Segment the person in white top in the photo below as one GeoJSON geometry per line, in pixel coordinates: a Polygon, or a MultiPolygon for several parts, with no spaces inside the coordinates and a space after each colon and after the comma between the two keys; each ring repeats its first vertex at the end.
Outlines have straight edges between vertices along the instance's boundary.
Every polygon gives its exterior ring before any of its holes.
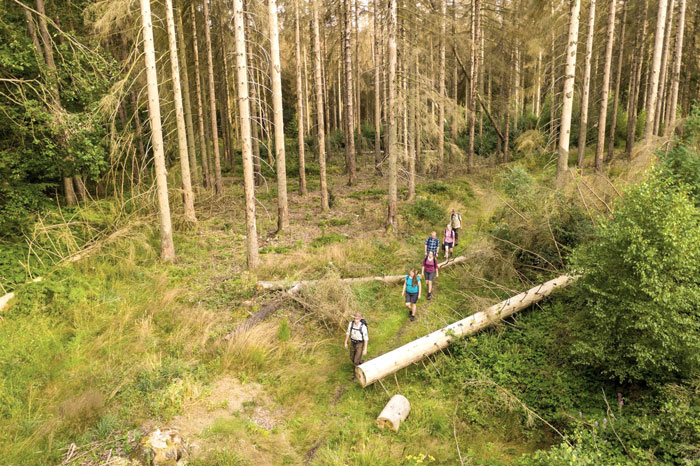
{"type": "Polygon", "coordinates": [[[459,232],[462,226],[462,219],[460,213],[456,212],[453,208],[452,211],[450,221],[454,235],[454,244],[455,248],[458,244],[458,240],[459,232]]]}
{"type": "Polygon", "coordinates": [[[367,324],[361,313],[357,312],[354,315],[354,320],[349,323],[344,344],[345,348],[349,348],[351,360],[355,366],[362,364],[362,357],[367,354],[368,338],[368,331],[367,324]],[[349,339],[351,343],[349,347],[348,343],[349,339]]]}

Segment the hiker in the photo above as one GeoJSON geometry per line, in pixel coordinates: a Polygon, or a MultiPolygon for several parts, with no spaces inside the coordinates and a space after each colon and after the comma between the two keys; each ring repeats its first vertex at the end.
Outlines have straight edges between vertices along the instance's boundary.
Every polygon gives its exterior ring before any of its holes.
{"type": "Polygon", "coordinates": [[[421,284],[420,279],[415,269],[411,269],[408,275],[406,275],[402,292],[402,296],[405,296],[405,304],[409,311],[409,317],[411,321],[415,321],[416,304],[421,294],[421,284]]]}
{"type": "Polygon", "coordinates": [[[439,244],[440,244],[436,231],[432,231],[430,237],[425,240],[425,247],[424,254],[426,257],[431,250],[437,259],[438,256],[439,244]]]}
{"type": "Polygon", "coordinates": [[[425,280],[427,284],[428,290],[426,299],[431,301],[432,293],[432,285],[433,279],[439,277],[439,267],[437,259],[431,251],[424,259],[422,265],[421,275],[423,275],[425,280]]]}
{"type": "Polygon", "coordinates": [[[367,323],[360,312],[356,312],[354,315],[354,320],[349,323],[344,344],[345,348],[350,350],[350,358],[355,366],[362,364],[362,357],[367,354],[368,334],[367,323]],[[348,340],[352,341],[350,347],[348,345],[348,340]]]}
{"type": "Polygon", "coordinates": [[[453,249],[455,241],[455,234],[451,224],[448,224],[444,233],[444,242],[443,242],[445,253],[445,260],[448,260],[451,253],[453,249]]]}
{"type": "Polygon", "coordinates": [[[451,217],[450,218],[450,222],[452,226],[452,230],[454,231],[454,246],[456,247],[458,244],[459,229],[460,230],[462,226],[462,219],[460,214],[454,209],[452,209],[451,217]]]}

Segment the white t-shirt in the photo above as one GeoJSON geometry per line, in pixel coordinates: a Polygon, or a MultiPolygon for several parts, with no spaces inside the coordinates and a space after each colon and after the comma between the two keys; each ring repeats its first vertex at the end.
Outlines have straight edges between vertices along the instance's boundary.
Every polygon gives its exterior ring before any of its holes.
{"type": "Polygon", "coordinates": [[[462,222],[461,215],[458,213],[454,213],[456,214],[452,214],[452,227],[455,228],[461,228],[461,224],[462,222]]]}
{"type": "Polygon", "coordinates": [[[368,332],[367,327],[364,323],[360,322],[359,326],[357,328],[354,324],[354,320],[349,323],[348,328],[346,335],[349,335],[352,340],[357,341],[368,341],[368,332]]]}

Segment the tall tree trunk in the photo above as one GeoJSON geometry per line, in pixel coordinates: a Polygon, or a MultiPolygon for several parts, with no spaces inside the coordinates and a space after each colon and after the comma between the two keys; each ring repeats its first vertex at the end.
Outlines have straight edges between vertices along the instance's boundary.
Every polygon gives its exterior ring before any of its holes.
{"type": "Polygon", "coordinates": [[[606,49],[605,56],[603,79],[601,95],[601,104],[598,125],[598,132],[595,157],[595,171],[600,173],[602,170],[605,139],[610,84],[610,80],[615,30],[615,21],[617,0],[610,0],[608,21],[606,49]]]}
{"type": "Polygon", "coordinates": [[[658,95],[659,79],[666,22],[666,14],[668,0],[659,0],[656,30],[652,59],[649,78],[649,93],[646,110],[646,118],[644,134],[644,139],[649,140],[653,135],[657,101],[658,95]]]}
{"type": "MultiPolygon", "coordinates": [[[[556,23],[551,27],[550,42],[551,55],[550,74],[550,127],[552,146],[553,151],[557,150],[557,131],[558,127],[555,119],[556,101],[556,23]]],[[[555,0],[551,0],[550,3],[551,17],[555,19],[555,0]]]]}
{"type": "Polygon", "coordinates": [[[667,21],[665,29],[664,42],[661,61],[661,66],[655,118],[653,134],[659,134],[659,127],[661,122],[663,105],[664,103],[664,95],[666,87],[666,81],[668,65],[668,58],[670,51],[673,20],[674,4],[674,0],[668,0],[667,21]]]}
{"type": "Polygon", "coordinates": [[[352,45],[352,23],[351,19],[352,11],[352,0],[343,0],[344,13],[343,48],[345,68],[345,112],[344,110],[345,123],[344,127],[345,133],[345,162],[348,175],[348,185],[351,186],[355,183],[355,156],[354,125],[355,121],[353,103],[354,99],[353,86],[353,74],[352,45]]]}
{"type": "MultiPolygon", "coordinates": [[[[387,230],[398,232],[397,207],[397,136],[395,88],[397,59],[397,0],[389,0],[389,8],[387,21],[388,39],[387,49],[388,55],[388,90],[387,97],[388,107],[387,122],[388,142],[387,146],[389,167],[388,180],[388,203],[387,230]]],[[[441,0],[442,8],[442,31],[443,35],[442,62],[444,64],[444,28],[445,0],[441,0]]],[[[442,94],[444,94],[444,65],[442,70],[442,94]]],[[[444,119],[444,105],[441,103],[441,111],[444,119]]]]}
{"type": "MultiPolygon", "coordinates": [[[[538,52],[536,67],[536,91],[535,98],[533,106],[533,112],[535,116],[539,119],[540,115],[540,111],[542,88],[542,51],[541,48],[538,52]]],[[[593,2],[596,0],[592,0],[593,2]]]]}
{"type": "Polygon", "coordinates": [[[616,138],[617,115],[620,98],[619,97],[621,86],[621,77],[625,46],[625,42],[624,44],[628,4],[627,0],[625,0],[623,7],[623,13],[621,21],[618,54],[617,70],[616,71],[614,97],[608,147],[606,162],[612,161],[614,157],[614,149],[616,138]]]}
{"type": "Polygon", "coordinates": [[[591,68],[591,63],[593,48],[593,42],[595,30],[595,20],[596,0],[591,0],[589,8],[588,31],[586,46],[585,65],[583,80],[583,86],[581,102],[579,131],[578,146],[578,161],[577,165],[579,170],[583,169],[587,136],[588,112],[590,92],[591,68]]]}
{"type": "Polygon", "coordinates": [[[167,261],[173,261],[175,257],[169,202],[162,132],[155,53],[152,28],[150,0],[140,0],[143,30],[142,30],[147,83],[148,101],[149,114],[151,125],[152,146],[153,150],[159,213],[161,248],[161,259],[167,261]]]}
{"type": "Polygon", "coordinates": [[[257,266],[259,262],[258,245],[256,222],[255,188],[253,176],[253,158],[251,142],[251,126],[250,99],[248,89],[248,71],[246,47],[246,36],[243,6],[243,0],[233,0],[233,6],[236,59],[238,106],[240,123],[242,159],[245,197],[245,203],[247,264],[250,269],[257,266]]]}
{"type": "MultiPolygon", "coordinates": [[[[361,134],[360,130],[361,126],[361,98],[359,63],[360,58],[359,47],[359,6],[360,8],[359,0],[353,0],[354,12],[354,48],[355,52],[354,55],[355,61],[353,69],[354,71],[354,78],[355,104],[353,109],[355,117],[355,126],[358,130],[358,134],[361,134]]],[[[357,153],[355,150],[354,154],[357,158],[357,153]]]]}
{"type": "Polygon", "coordinates": [[[667,114],[667,121],[664,127],[664,135],[669,136],[674,129],[677,109],[677,105],[680,79],[680,74],[682,62],[683,44],[686,6],[686,0],[679,0],[679,16],[677,30],[674,61],[673,66],[673,73],[671,77],[671,89],[669,99],[670,102],[667,114]]]}
{"type": "Polygon", "coordinates": [[[199,185],[200,181],[198,173],[196,160],[195,137],[192,113],[192,107],[191,103],[189,75],[187,67],[188,62],[186,48],[184,38],[184,31],[180,9],[176,10],[178,46],[182,65],[181,69],[182,75],[182,88],[184,109],[188,148],[188,157],[190,165],[190,172],[192,180],[192,184],[199,185]]]}
{"type": "Polygon", "coordinates": [[[325,136],[324,113],[323,88],[321,68],[321,46],[319,18],[320,0],[312,0],[312,20],[313,34],[314,56],[314,80],[316,103],[319,171],[320,179],[321,200],[322,210],[329,211],[329,200],[326,177],[326,159],[325,136]]]}
{"type": "Polygon", "coordinates": [[[271,57],[271,69],[272,95],[274,118],[274,131],[278,194],[278,233],[289,228],[289,217],[287,197],[286,162],[284,128],[282,98],[281,67],[279,45],[279,35],[276,0],[268,0],[269,26],[271,57]]]}
{"type": "Polygon", "coordinates": [[[379,21],[379,0],[373,0],[374,10],[374,18],[373,22],[374,32],[374,113],[375,145],[374,149],[375,159],[375,172],[377,176],[382,176],[381,165],[382,161],[381,150],[381,103],[380,96],[381,92],[380,73],[380,59],[383,55],[381,51],[380,44],[379,29],[378,25],[379,21]]]}
{"type": "Polygon", "coordinates": [[[210,20],[208,0],[202,0],[204,20],[205,43],[207,54],[207,60],[209,83],[209,104],[210,112],[211,134],[213,147],[214,179],[215,192],[218,196],[223,194],[223,188],[221,176],[221,168],[219,144],[218,132],[217,113],[214,73],[210,27],[210,20]]]}
{"type": "MultiPolygon", "coordinates": [[[[62,104],[60,98],[58,77],[52,49],[52,42],[45,19],[46,15],[45,11],[44,0],[37,0],[36,4],[38,15],[38,21],[44,60],[48,70],[50,87],[55,108],[54,112],[60,115],[63,111],[62,104]]],[[[74,189],[72,177],[68,174],[64,173],[63,180],[65,201],[67,206],[72,206],[77,204],[76,194],[74,189]]]]}
{"type": "Polygon", "coordinates": [[[567,45],[567,53],[563,94],[561,124],[559,136],[558,154],[556,176],[556,184],[559,188],[564,185],[566,175],[568,171],[568,163],[571,123],[573,104],[576,61],[576,54],[578,42],[579,15],[580,9],[580,0],[571,0],[570,22],[567,45]]]}
{"type": "MultiPolygon", "coordinates": [[[[415,63],[415,71],[414,80],[409,80],[409,85],[407,90],[408,112],[409,142],[409,150],[408,189],[407,200],[412,202],[415,198],[416,170],[416,165],[417,127],[417,108],[418,110],[417,97],[414,88],[418,89],[415,80],[419,75],[418,70],[418,63],[415,51],[410,51],[411,60],[415,63]]],[[[411,63],[408,67],[410,73],[411,63]]]]}
{"type": "Polygon", "coordinates": [[[184,217],[186,222],[197,222],[194,206],[194,196],[191,181],[185,118],[181,91],[180,74],[176,36],[172,0],[165,0],[166,19],[168,35],[171,69],[174,103],[179,154],[180,158],[181,177],[183,192],[183,197],[184,217]]]}
{"type": "Polygon", "coordinates": [[[643,54],[645,46],[647,23],[648,6],[649,0],[644,0],[643,9],[643,14],[637,17],[641,25],[641,32],[637,37],[638,45],[635,51],[635,57],[634,64],[631,71],[632,75],[631,77],[632,83],[628,97],[628,112],[627,129],[625,153],[630,158],[635,141],[637,116],[639,93],[641,86],[641,75],[643,63],[643,54]]]}
{"type": "Polygon", "coordinates": [[[213,184],[210,176],[210,172],[208,164],[208,146],[206,142],[204,116],[203,95],[198,45],[198,39],[196,19],[196,11],[193,1],[190,5],[192,28],[192,33],[195,73],[195,83],[197,99],[198,122],[200,149],[200,153],[202,168],[203,183],[206,188],[211,188],[213,184]]]}
{"type": "MultiPolygon", "coordinates": [[[[479,79],[479,53],[476,49],[472,56],[471,76],[470,80],[469,109],[469,144],[467,158],[467,172],[471,173],[474,166],[475,121],[475,115],[477,103],[477,87],[479,79]]],[[[480,0],[473,0],[473,14],[474,18],[473,25],[474,48],[480,43],[481,26],[481,9],[480,0]]]]}
{"type": "Polygon", "coordinates": [[[446,59],[446,0],[440,0],[440,26],[438,75],[439,73],[439,93],[438,132],[438,172],[442,173],[444,169],[444,125],[445,117],[446,95],[445,77],[446,59]]]}
{"type": "Polygon", "coordinates": [[[299,195],[306,196],[305,156],[305,151],[304,110],[309,111],[309,109],[304,107],[302,75],[302,60],[301,56],[300,37],[299,0],[294,0],[295,16],[295,47],[296,69],[297,110],[298,142],[299,178],[299,195]]]}
{"type": "MultiPolygon", "coordinates": [[[[311,115],[310,96],[312,93],[310,88],[314,87],[311,83],[308,74],[306,44],[304,44],[302,52],[303,58],[304,78],[305,94],[305,103],[304,108],[308,110],[305,112],[306,120],[306,136],[310,135],[312,126],[311,121],[311,115]]],[[[311,37],[309,41],[313,40],[311,37]]]]}

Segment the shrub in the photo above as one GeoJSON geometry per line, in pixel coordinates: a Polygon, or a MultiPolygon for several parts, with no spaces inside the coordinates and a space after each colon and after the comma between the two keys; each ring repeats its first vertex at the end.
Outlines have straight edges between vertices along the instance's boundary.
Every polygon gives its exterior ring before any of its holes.
{"type": "Polygon", "coordinates": [[[347,241],[347,237],[343,235],[336,233],[331,233],[327,235],[324,235],[314,239],[309,245],[313,248],[320,248],[320,247],[335,243],[347,241]]]}
{"type": "Polygon", "coordinates": [[[659,153],[663,169],[662,173],[666,177],[670,178],[675,184],[682,185],[686,185],[692,194],[696,206],[700,205],[700,158],[698,155],[700,152],[700,105],[696,105],[692,110],[684,125],[684,132],[683,136],[675,145],[671,151],[659,153]]]}
{"type": "Polygon", "coordinates": [[[507,195],[514,198],[529,193],[532,189],[533,179],[526,169],[519,165],[515,165],[506,170],[501,177],[500,183],[502,188],[507,195]]]}
{"type": "Polygon", "coordinates": [[[579,363],[593,367],[620,380],[662,381],[677,377],[690,377],[700,369],[700,215],[685,192],[674,187],[671,182],[654,172],[647,180],[629,190],[615,210],[613,218],[598,227],[591,242],[577,249],[573,259],[574,270],[582,276],[577,288],[581,304],[577,328],[577,341],[573,350],[579,363]]]}
{"type": "Polygon", "coordinates": [[[446,210],[434,201],[428,198],[420,198],[406,208],[407,213],[418,219],[427,221],[434,225],[445,223],[448,216],[446,210]]]}

